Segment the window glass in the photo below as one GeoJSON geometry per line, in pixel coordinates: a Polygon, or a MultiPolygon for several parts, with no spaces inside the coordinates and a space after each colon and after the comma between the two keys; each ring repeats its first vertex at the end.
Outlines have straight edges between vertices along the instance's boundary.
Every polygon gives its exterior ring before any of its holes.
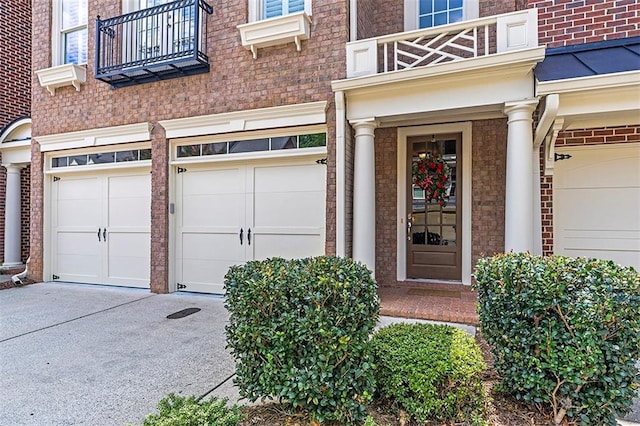
{"type": "Polygon", "coordinates": [[[291,136],[287,137],[277,137],[271,139],[271,149],[273,150],[288,149],[292,149],[297,148],[297,142],[295,136],[291,136]]]}
{"type": "Polygon", "coordinates": [[[320,134],[299,135],[299,147],[302,148],[317,147],[326,146],[326,133],[318,133],[320,134]]]}
{"type": "Polygon", "coordinates": [[[201,154],[200,150],[201,146],[202,145],[183,145],[185,146],[180,146],[178,147],[177,156],[180,157],[185,157],[200,156],[201,154]]]}
{"type": "Polygon", "coordinates": [[[263,18],[270,18],[284,15],[297,12],[304,11],[304,0],[263,0],[263,18]]]}
{"type": "Polygon", "coordinates": [[[240,153],[244,152],[265,151],[269,150],[269,139],[265,138],[266,139],[257,139],[241,141],[231,142],[229,144],[229,153],[240,153]]]}
{"type": "Polygon", "coordinates": [[[130,151],[122,151],[115,153],[116,155],[116,162],[123,162],[134,161],[138,160],[138,152],[137,150],[134,150],[130,151]]]}
{"type": "Polygon", "coordinates": [[[419,5],[419,15],[418,20],[420,28],[425,28],[457,22],[463,21],[463,0],[420,0],[419,5]]]}
{"type": "Polygon", "coordinates": [[[176,152],[178,158],[226,154],[267,151],[272,151],[276,150],[321,147],[326,146],[326,133],[312,134],[254,139],[226,142],[222,142],[203,144],[197,144],[178,146],[176,152]]]}
{"type": "Polygon", "coordinates": [[[62,52],[61,53],[63,63],[83,64],[87,62],[87,2],[82,0],[61,0],[61,8],[62,16],[60,26],[60,31],[62,52]]]}
{"type": "Polygon", "coordinates": [[[202,155],[211,155],[226,154],[227,152],[227,144],[226,142],[222,142],[220,143],[216,143],[206,144],[202,145],[202,155]]]}
{"type": "Polygon", "coordinates": [[[88,164],[96,164],[113,163],[114,161],[115,156],[113,152],[108,152],[110,153],[102,153],[90,154],[89,156],[89,160],[88,164]]]}
{"type": "Polygon", "coordinates": [[[139,159],[142,160],[150,160],[151,158],[151,149],[142,149],[138,152],[140,152],[139,159]]]}

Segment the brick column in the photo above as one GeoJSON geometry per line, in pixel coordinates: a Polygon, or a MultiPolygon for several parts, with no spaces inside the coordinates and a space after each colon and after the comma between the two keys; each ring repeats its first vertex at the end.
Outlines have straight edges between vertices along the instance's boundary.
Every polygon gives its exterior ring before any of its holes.
{"type": "Polygon", "coordinates": [[[152,132],[152,145],[151,214],[151,242],[150,265],[150,288],[152,293],[167,293],[169,289],[168,277],[169,271],[169,202],[168,173],[169,145],[163,126],[155,125],[152,132]]]}
{"type": "Polygon", "coordinates": [[[43,229],[44,193],[43,185],[44,181],[43,166],[43,160],[44,156],[40,150],[40,146],[38,142],[32,140],[31,149],[31,198],[30,221],[30,248],[29,279],[36,281],[43,281],[43,251],[44,247],[43,243],[44,231],[43,229]]]}

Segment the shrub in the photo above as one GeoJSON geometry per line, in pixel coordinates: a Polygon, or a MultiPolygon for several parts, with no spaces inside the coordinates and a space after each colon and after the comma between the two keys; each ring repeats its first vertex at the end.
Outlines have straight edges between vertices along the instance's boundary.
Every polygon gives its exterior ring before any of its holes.
{"type": "Polygon", "coordinates": [[[187,397],[177,396],[174,394],[170,394],[158,403],[159,414],[150,414],[144,419],[143,426],[198,426],[202,425],[215,426],[234,426],[238,425],[241,418],[241,408],[235,405],[231,407],[226,407],[227,399],[218,399],[214,397],[207,401],[200,402],[193,396],[187,397]]]}
{"type": "Polygon", "coordinates": [[[610,261],[556,256],[542,257],[519,253],[512,253],[479,260],[475,274],[479,300],[478,311],[483,332],[494,353],[497,370],[503,377],[503,389],[511,393],[517,398],[535,404],[547,404],[551,406],[558,424],[566,414],[571,421],[585,425],[615,425],[614,415],[628,412],[638,385],[638,371],[634,363],[640,356],[640,276],[631,268],[623,268],[610,261]]]}
{"type": "Polygon", "coordinates": [[[253,401],[259,399],[275,399],[296,409],[306,410],[316,421],[335,420],[345,423],[363,420],[366,415],[365,407],[375,388],[370,351],[369,337],[378,319],[379,305],[377,286],[366,267],[351,260],[332,257],[317,257],[297,260],[271,259],[264,261],[252,261],[242,266],[231,267],[225,278],[226,304],[231,316],[226,330],[228,344],[236,361],[236,382],[242,396],[253,401]]]}
{"type": "Polygon", "coordinates": [[[485,366],[480,349],[472,337],[462,330],[450,326],[425,324],[407,324],[399,323],[380,329],[372,338],[374,361],[376,365],[376,380],[379,394],[384,398],[400,404],[410,416],[421,423],[431,420],[476,421],[484,409],[484,395],[481,376],[485,366]]]}

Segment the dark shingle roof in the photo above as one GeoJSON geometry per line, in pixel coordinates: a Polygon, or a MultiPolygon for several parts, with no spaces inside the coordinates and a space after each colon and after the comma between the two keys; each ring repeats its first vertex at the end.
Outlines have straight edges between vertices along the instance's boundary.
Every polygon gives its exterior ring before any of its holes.
{"type": "Polygon", "coordinates": [[[640,69],[640,37],[632,37],[578,45],[547,49],[545,59],[535,67],[534,73],[539,81],[547,81],[589,76],[631,71],[640,69]]]}

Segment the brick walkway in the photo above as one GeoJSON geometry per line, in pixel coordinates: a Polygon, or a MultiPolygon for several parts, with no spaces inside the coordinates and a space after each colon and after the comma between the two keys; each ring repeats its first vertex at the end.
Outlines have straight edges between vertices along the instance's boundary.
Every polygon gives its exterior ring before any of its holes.
{"type": "Polygon", "coordinates": [[[469,286],[456,284],[442,284],[421,283],[410,286],[396,287],[380,287],[378,291],[381,299],[381,315],[442,321],[476,325],[478,321],[476,310],[477,297],[475,292],[471,290],[469,286]]]}

